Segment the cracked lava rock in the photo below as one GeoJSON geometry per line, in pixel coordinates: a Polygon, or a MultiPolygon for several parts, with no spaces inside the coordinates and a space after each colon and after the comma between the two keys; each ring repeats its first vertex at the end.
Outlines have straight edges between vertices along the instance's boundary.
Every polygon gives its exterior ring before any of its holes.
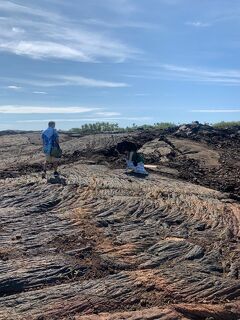
{"type": "Polygon", "coordinates": [[[60,319],[90,320],[159,319],[240,320],[240,282],[239,278],[240,260],[239,243],[240,201],[240,129],[219,130],[197,123],[163,131],[141,131],[132,133],[104,134],[85,136],[73,136],[62,132],[61,143],[64,153],[60,163],[61,180],[53,181],[48,171],[48,180],[41,179],[41,167],[44,157],[41,152],[39,133],[20,132],[4,132],[0,134],[0,313],[0,320],[33,319],[37,320],[60,319]],[[123,157],[117,152],[117,145],[128,139],[138,143],[149,167],[150,175],[143,179],[125,174],[123,157]]]}

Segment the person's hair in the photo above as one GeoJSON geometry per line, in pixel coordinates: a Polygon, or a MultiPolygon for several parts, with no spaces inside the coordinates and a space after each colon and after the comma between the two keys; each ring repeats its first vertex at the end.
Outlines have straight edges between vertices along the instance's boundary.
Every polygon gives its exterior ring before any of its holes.
{"type": "Polygon", "coordinates": [[[54,121],[50,121],[48,124],[48,126],[54,128],[55,126],[55,122],[54,121]]]}
{"type": "Polygon", "coordinates": [[[119,153],[123,153],[127,151],[129,152],[133,151],[136,152],[137,150],[140,146],[139,147],[136,143],[129,141],[125,140],[117,144],[116,148],[119,153]]]}

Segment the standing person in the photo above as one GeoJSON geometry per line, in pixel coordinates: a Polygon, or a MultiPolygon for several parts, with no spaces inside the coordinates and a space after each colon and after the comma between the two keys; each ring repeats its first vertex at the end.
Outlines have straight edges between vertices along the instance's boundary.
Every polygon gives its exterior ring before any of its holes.
{"type": "Polygon", "coordinates": [[[42,132],[42,136],[41,134],[43,145],[43,151],[46,157],[45,162],[43,166],[43,171],[42,178],[46,177],[47,166],[48,164],[52,164],[54,171],[54,176],[58,178],[59,174],[57,170],[58,168],[58,160],[61,156],[61,150],[59,146],[59,136],[57,131],[55,128],[55,122],[51,120],[48,124],[48,128],[42,132]]]}

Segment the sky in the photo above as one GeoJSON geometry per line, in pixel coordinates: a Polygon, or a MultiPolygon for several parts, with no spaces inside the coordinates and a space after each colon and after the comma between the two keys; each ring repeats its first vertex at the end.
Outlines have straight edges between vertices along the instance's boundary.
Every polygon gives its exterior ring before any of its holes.
{"type": "Polygon", "coordinates": [[[162,122],[187,123],[196,121],[212,123],[222,121],[240,121],[240,0],[86,0],[0,0],[0,130],[13,129],[39,130],[45,128],[49,120],[55,120],[58,129],[69,129],[87,123],[100,121],[117,122],[122,126],[147,124],[162,122]]]}

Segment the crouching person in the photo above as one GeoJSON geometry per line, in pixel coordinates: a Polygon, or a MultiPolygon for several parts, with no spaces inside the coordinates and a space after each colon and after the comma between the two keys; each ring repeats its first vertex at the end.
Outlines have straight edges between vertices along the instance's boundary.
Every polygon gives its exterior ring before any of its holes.
{"type": "Polygon", "coordinates": [[[148,175],[148,173],[145,168],[144,165],[144,159],[142,155],[136,151],[128,151],[127,154],[127,160],[126,158],[127,166],[127,170],[131,170],[135,173],[139,174],[148,175]]]}
{"type": "Polygon", "coordinates": [[[127,172],[128,171],[133,172],[137,174],[149,175],[145,168],[144,165],[144,159],[142,155],[137,151],[138,149],[137,145],[135,143],[127,141],[122,141],[124,142],[119,143],[117,147],[118,151],[121,153],[127,154],[126,155],[127,172]]]}
{"type": "Polygon", "coordinates": [[[59,138],[57,130],[55,128],[55,122],[51,121],[48,124],[48,129],[44,130],[41,137],[42,137],[43,147],[43,151],[45,155],[45,164],[44,162],[43,169],[42,178],[46,178],[46,174],[47,168],[49,164],[53,167],[54,171],[54,176],[57,177],[59,176],[58,169],[58,161],[62,154],[62,151],[59,145],[59,138]]]}

